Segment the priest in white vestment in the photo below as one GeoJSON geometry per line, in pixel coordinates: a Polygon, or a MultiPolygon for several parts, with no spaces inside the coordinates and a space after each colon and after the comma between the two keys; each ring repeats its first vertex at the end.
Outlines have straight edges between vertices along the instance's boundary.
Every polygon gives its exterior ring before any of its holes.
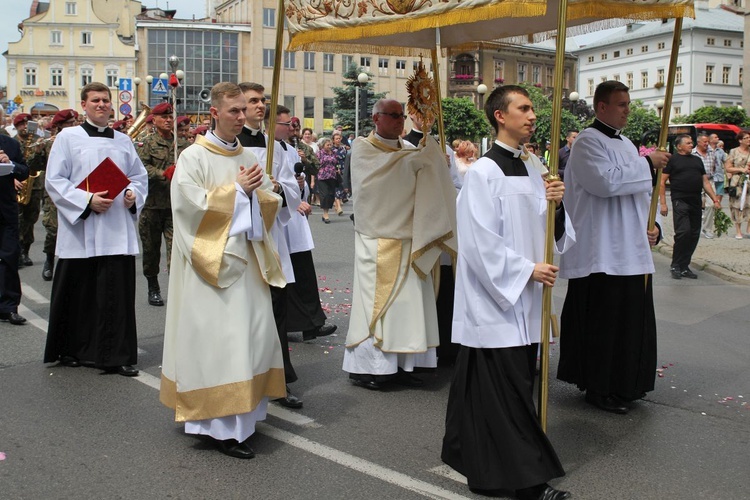
{"type": "Polygon", "coordinates": [[[459,247],[453,321],[453,341],[461,344],[449,395],[442,460],[465,476],[472,491],[493,497],[496,490],[513,491],[519,500],[560,500],[571,497],[569,493],[552,488],[546,482],[565,473],[550,442],[538,422],[533,397],[537,350],[541,337],[542,285],[554,286],[558,268],[544,262],[548,201],[556,201],[555,226],[556,253],[564,252],[575,243],[575,233],[561,203],[564,191],[562,181],[546,182],[539,173],[544,168],[536,156],[528,154],[521,144],[533,131],[536,119],[527,91],[517,86],[507,85],[496,88],[487,99],[487,117],[497,132],[497,139],[490,150],[468,170],[457,203],[457,218],[459,247]]]}
{"type": "Polygon", "coordinates": [[[185,433],[207,435],[215,440],[220,451],[236,458],[252,458],[255,454],[246,441],[254,433],[256,421],[265,419],[268,400],[285,396],[285,385],[281,351],[274,320],[269,286],[285,286],[284,278],[270,231],[281,204],[281,198],[273,192],[273,185],[254,155],[242,147],[236,137],[242,127],[247,102],[237,84],[219,83],[211,89],[211,112],[217,128],[205,136],[197,136],[195,144],[186,149],[179,158],[171,186],[174,234],[160,396],[162,403],[175,410],[175,421],[185,422],[185,433]]]}
{"type": "Polygon", "coordinates": [[[455,200],[456,192],[445,164],[445,156],[436,141],[430,141],[418,148],[405,148],[400,136],[404,125],[403,108],[397,101],[382,99],[373,108],[374,131],[369,137],[356,139],[352,151],[352,190],[354,194],[355,228],[355,260],[352,307],[343,366],[355,384],[374,390],[380,389],[383,383],[391,379],[406,385],[421,385],[422,381],[410,373],[416,367],[436,367],[435,349],[439,342],[434,283],[431,273],[444,250],[455,259],[455,200]]]}

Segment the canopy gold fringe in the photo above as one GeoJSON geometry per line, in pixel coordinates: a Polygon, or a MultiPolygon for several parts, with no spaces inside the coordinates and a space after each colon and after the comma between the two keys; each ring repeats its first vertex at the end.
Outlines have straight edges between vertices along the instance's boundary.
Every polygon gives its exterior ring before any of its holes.
{"type": "MultiPolygon", "coordinates": [[[[480,21],[496,18],[542,16],[547,9],[543,3],[506,2],[472,9],[463,9],[422,17],[399,16],[397,20],[386,20],[376,17],[367,24],[363,22],[356,26],[318,28],[314,30],[291,33],[287,51],[312,49],[321,50],[326,46],[332,49],[353,51],[352,45],[342,46],[335,43],[339,42],[400,34],[480,21]]],[[[410,47],[386,47],[375,44],[376,53],[380,54],[384,50],[400,51],[391,55],[409,55],[404,52],[410,52],[410,47]]],[[[355,44],[357,48],[364,45],[355,44]]]]}

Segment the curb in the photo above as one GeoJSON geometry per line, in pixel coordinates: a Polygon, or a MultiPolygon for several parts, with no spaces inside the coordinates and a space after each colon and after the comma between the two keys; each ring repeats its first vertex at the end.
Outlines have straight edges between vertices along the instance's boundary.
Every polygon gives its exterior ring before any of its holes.
{"type": "MultiPolygon", "coordinates": [[[[719,265],[700,259],[691,259],[691,266],[697,269],[717,277],[725,281],[737,284],[750,286],[750,277],[736,273],[719,265]]],[[[671,258],[673,248],[663,240],[653,249],[663,255],[671,258]]]]}

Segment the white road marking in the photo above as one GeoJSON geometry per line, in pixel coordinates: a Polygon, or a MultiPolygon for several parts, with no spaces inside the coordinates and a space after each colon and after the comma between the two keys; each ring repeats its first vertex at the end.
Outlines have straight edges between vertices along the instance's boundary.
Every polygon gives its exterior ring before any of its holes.
{"type": "Polygon", "coordinates": [[[48,329],[48,322],[44,319],[22,304],[19,304],[18,309],[18,313],[22,316],[26,318],[28,323],[34,326],[42,331],[46,333],[48,329]]]}
{"type": "Polygon", "coordinates": [[[133,378],[138,381],[154,389],[159,390],[160,388],[160,379],[143,371],[140,371],[138,376],[133,378]]]}
{"type": "Polygon", "coordinates": [[[305,416],[298,412],[294,412],[275,404],[269,404],[267,410],[268,414],[296,425],[311,428],[320,428],[323,426],[315,421],[315,420],[305,416]]]}
{"type": "Polygon", "coordinates": [[[387,468],[338,450],[307,439],[292,433],[279,429],[264,423],[258,423],[257,427],[260,432],[267,436],[315,455],[339,464],[367,475],[433,499],[464,499],[468,498],[456,493],[387,468]]]}
{"type": "Polygon", "coordinates": [[[22,293],[23,297],[33,301],[39,304],[49,304],[50,300],[45,297],[29,285],[25,283],[22,283],[22,293]]]}
{"type": "Polygon", "coordinates": [[[447,465],[443,465],[427,470],[433,473],[453,480],[462,484],[467,485],[467,481],[466,477],[456,471],[447,465]]]}

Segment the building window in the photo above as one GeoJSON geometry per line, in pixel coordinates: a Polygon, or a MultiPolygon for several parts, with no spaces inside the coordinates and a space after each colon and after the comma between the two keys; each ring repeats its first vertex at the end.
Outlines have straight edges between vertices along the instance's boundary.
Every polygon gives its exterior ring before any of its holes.
{"type": "Polygon", "coordinates": [[[504,60],[494,60],[494,78],[496,83],[504,83],[504,60]]]}
{"type": "Polygon", "coordinates": [[[724,41],[723,42],[725,47],[731,47],[732,45],[732,40],[730,39],[724,39],[724,41]]]}
{"type": "Polygon", "coordinates": [[[108,69],[105,71],[106,75],[106,85],[111,88],[117,88],[118,82],[118,69],[108,69]]]}
{"type": "Polygon", "coordinates": [[[263,48],[263,66],[268,68],[273,67],[275,58],[275,49],[269,49],[263,48]]]}
{"type": "Polygon", "coordinates": [[[292,70],[296,69],[296,52],[292,52],[284,51],[284,68],[292,70]]]}
{"type": "Polygon", "coordinates": [[[563,72],[563,82],[564,88],[569,89],[571,88],[571,72],[570,68],[566,67],[563,72]]]}
{"type": "Polygon", "coordinates": [[[24,71],[24,85],[27,87],[37,87],[37,72],[36,67],[26,67],[24,71]]]}
{"type": "Polygon", "coordinates": [[[77,13],[77,7],[76,2],[66,2],[65,7],[65,14],[68,15],[76,15],[77,13]]]}
{"type": "Polygon", "coordinates": [[[589,63],[593,63],[594,61],[594,56],[588,56],[588,59],[587,59],[589,63]]]}
{"type": "Polygon", "coordinates": [[[641,80],[642,87],[640,87],[644,89],[648,88],[648,72],[646,71],[642,71],[641,73],[641,77],[642,81],[641,80]]]}
{"type": "Polygon", "coordinates": [[[378,63],[378,74],[381,76],[387,76],[388,74],[389,59],[387,58],[379,58],[378,63]]]}
{"type": "Polygon", "coordinates": [[[55,30],[50,32],[50,45],[62,45],[62,32],[60,31],[55,30]]]}
{"type": "Polygon", "coordinates": [[[613,76],[613,80],[616,81],[620,82],[620,75],[618,74],[614,74],[613,76]]]}
{"type": "Polygon", "coordinates": [[[303,114],[304,118],[314,119],[314,111],[315,97],[304,97],[304,107],[303,114]]]}
{"type": "Polygon", "coordinates": [[[295,115],[295,108],[296,100],[295,96],[293,96],[285,95],[283,98],[283,102],[284,106],[288,108],[293,116],[295,115]]]}
{"type": "Polygon", "coordinates": [[[722,84],[727,85],[730,83],[731,66],[723,66],[722,71],[722,84]]]}
{"type": "Polygon", "coordinates": [[[706,41],[706,45],[710,46],[714,46],[715,44],[715,38],[711,37],[708,37],[706,41]]]}
{"type": "Polygon", "coordinates": [[[607,81],[607,79],[606,75],[604,75],[600,77],[600,83],[603,83],[607,81]]]}
{"type": "Polygon", "coordinates": [[[534,65],[533,67],[532,65],[532,80],[534,84],[538,84],[540,85],[542,84],[541,77],[541,66],[534,65]]]}
{"type": "Polygon", "coordinates": [[[313,52],[305,52],[304,55],[304,68],[305,70],[314,71],[315,69],[315,53],[313,52]]]}
{"type": "Polygon", "coordinates": [[[602,53],[600,57],[602,61],[603,60],[607,60],[608,58],[608,54],[606,53],[602,53]]]}
{"type": "Polygon", "coordinates": [[[673,116],[680,115],[681,113],[681,107],[679,106],[675,106],[673,109],[673,116]]]}
{"type": "Polygon", "coordinates": [[[63,68],[55,67],[51,69],[51,87],[63,87],[63,68]]]}
{"type": "Polygon", "coordinates": [[[368,72],[370,71],[371,62],[371,58],[369,57],[361,57],[360,60],[360,67],[361,65],[363,71],[368,72]]]}
{"type": "Polygon", "coordinates": [[[613,58],[619,58],[620,56],[620,52],[621,51],[617,50],[613,52],[613,58]]]}
{"type": "Polygon", "coordinates": [[[342,74],[346,73],[354,63],[353,56],[351,55],[342,55],[342,74]]]}
{"type": "Polygon", "coordinates": [[[527,65],[524,63],[519,63],[518,66],[518,75],[517,82],[519,83],[523,83],[526,81],[527,75],[527,65]]]}
{"type": "Polygon", "coordinates": [[[82,33],[81,31],[81,45],[86,45],[84,46],[92,45],[92,32],[83,31],[82,33]]]}
{"type": "Polygon", "coordinates": [[[714,65],[706,65],[705,76],[705,83],[713,83],[713,81],[714,65]]]}
{"type": "Polygon", "coordinates": [[[275,28],[276,24],[275,23],[276,16],[275,11],[277,9],[271,8],[263,8],[263,27],[270,28],[275,28]]]}
{"type": "Polygon", "coordinates": [[[93,79],[93,69],[91,68],[81,68],[80,72],[81,78],[81,87],[82,87],[91,83],[92,83],[93,79]]]}
{"type": "Polygon", "coordinates": [[[330,53],[324,53],[323,56],[323,71],[326,72],[333,72],[334,70],[334,54],[330,53]]]}
{"type": "Polygon", "coordinates": [[[641,52],[644,53],[648,52],[648,45],[645,45],[641,46],[641,52]]]}
{"type": "Polygon", "coordinates": [[[406,60],[398,60],[397,58],[396,63],[396,75],[400,77],[401,77],[405,76],[406,62],[406,60]]]}
{"type": "Polygon", "coordinates": [[[743,67],[740,66],[738,70],[739,84],[741,87],[743,84],[743,67]]]}
{"type": "Polygon", "coordinates": [[[629,48],[627,49],[626,50],[626,55],[633,55],[633,48],[629,48]]]}
{"type": "Polygon", "coordinates": [[[634,78],[633,74],[632,72],[628,72],[626,75],[626,86],[630,88],[631,89],[633,88],[634,78]]]}
{"type": "Polygon", "coordinates": [[[588,95],[589,95],[593,96],[595,92],[594,84],[594,80],[592,79],[588,79],[588,95]]]}
{"type": "Polygon", "coordinates": [[[554,83],[554,74],[553,67],[548,66],[547,65],[545,69],[546,77],[546,84],[548,87],[552,87],[554,83]]]}
{"type": "Polygon", "coordinates": [[[660,83],[664,84],[665,82],[665,73],[664,69],[657,69],[657,82],[660,83]]]}
{"type": "Polygon", "coordinates": [[[333,126],[334,112],[333,114],[334,98],[323,98],[323,126],[324,130],[332,130],[333,126]]]}
{"type": "Polygon", "coordinates": [[[681,66],[677,66],[676,68],[675,75],[675,84],[682,84],[682,70],[681,66]]]}
{"type": "Polygon", "coordinates": [[[658,50],[662,50],[665,49],[665,42],[658,42],[657,47],[658,50]]]}

